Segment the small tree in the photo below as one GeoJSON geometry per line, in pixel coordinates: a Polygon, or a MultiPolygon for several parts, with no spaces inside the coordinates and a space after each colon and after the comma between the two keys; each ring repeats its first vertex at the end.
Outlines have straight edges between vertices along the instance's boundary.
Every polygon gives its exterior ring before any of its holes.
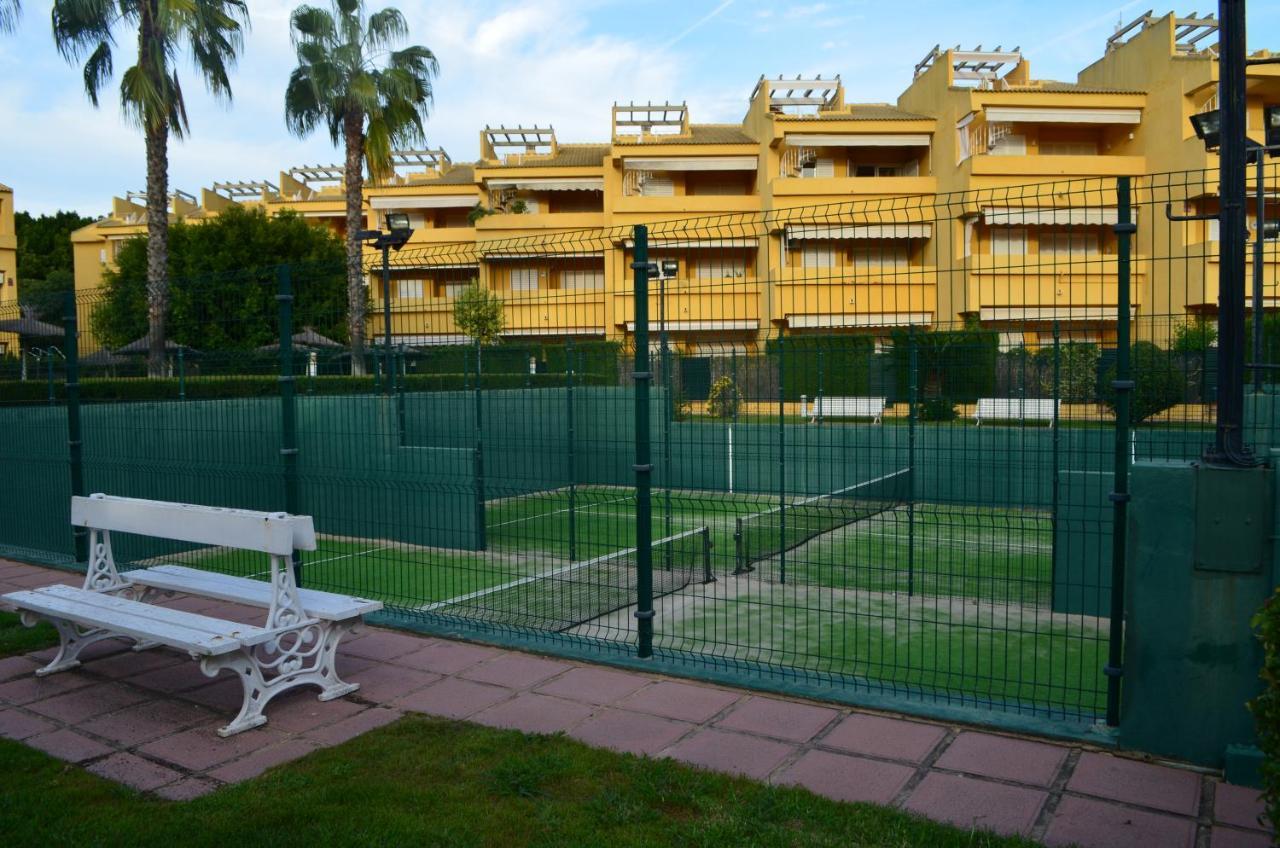
{"type": "Polygon", "coordinates": [[[455,323],[460,330],[474,340],[477,348],[477,367],[480,367],[480,353],[483,347],[495,343],[499,338],[505,324],[502,300],[496,294],[480,286],[474,279],[469,286],[455,299],[454,310],[455,323]]]}
{"type": "Polygon", "coordinates": [[[707,409],[710,416],[723,419],[730,419],[735,417],[739,409],[741,398],[738,388],[730,376],[721,376],[713,384],[709,392],[707,409]]]}
{"type": "MultiPolygon", "coordinates": [[[[1132,423],[1140,423],[1185,400],[1188,382],[1186,374],[1169,352],[1149,342],[1137,342],[1132,345],[1131,362],[1131,372],[1135,385],[1131,398],[1130,415],[1132,423]]],[[[1116,393],[1111,385],[1116,378],[1116,369],[1113,365],[1107,372],[1103,385],[1103,400],[1110,408],[1115,409],[1116,393]]]]}
{"type": "Polygon", "coordinates": [[[1173,331],[1172,350],[1176,353],[1182,354],[1195,353],[1204,353],[1217,342],[1217,330],[1214,324],[1202,318],[1198,318],[1193,321],[1184,322],[1176,326],[1173,331]]]}
{"type": "Polygon", "coordinates": [[[1054,388],[1054,359],[1056,355],[1058,369],[1057,382],[1058,398],[1069,403],[1087,403],[1093,401],[1096,396],[1098,369],[1101,353],[1097,345],[1083,342],[1069,342],[1055,347],[1051,345],[1040,348],[1036,354],[1037,365],[1042,391],[1052,396],[1054,388]]]}

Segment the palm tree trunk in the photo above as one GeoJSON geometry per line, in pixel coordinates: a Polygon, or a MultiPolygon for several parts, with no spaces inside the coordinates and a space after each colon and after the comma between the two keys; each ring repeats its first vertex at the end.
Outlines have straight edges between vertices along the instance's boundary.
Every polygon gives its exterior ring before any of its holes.
{"type": "Polygon", "coordinates": [[[346,197],[346,240],[347,262],[348,326],[351,354],[351,374],[362,375],[367,372],[364,361],[367,299],[362,257],[362,243],[357,234],[364,228],[363,213],[363,171],[364,149],[363,115],[353,110],[345,114],[343,127],[346,152],[344,177],[346,197]]]}
{"type": "Polygon", "coordinates": [[[168,125],[166,121],[146,130],[147,198],[148,239],[147,246],[148,373],[149,377],[162,377],[165,373],[165,359],[166,325],[169,300],[168,261],[168,200],[167,159],[168,125]]]}

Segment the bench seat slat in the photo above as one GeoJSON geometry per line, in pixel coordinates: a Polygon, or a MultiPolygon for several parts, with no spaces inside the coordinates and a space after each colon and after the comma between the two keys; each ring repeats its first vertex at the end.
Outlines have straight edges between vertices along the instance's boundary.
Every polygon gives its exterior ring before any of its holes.
{"type": "Polygon", "coordinates": [[[267,641],[275,634],[263,628],[134,601],[124,598],[62,585],[55,585],[39,589],[10,593],[3,596],[4,601],[36,613],[118,633],[137,639],[153,641],[202,655],[218,655],[267,641]]]}
{"type": "MultiPolygon", "coordinates": [[[[135,584],[160,590],[186,593],[265,608],[269,608],[272,597],[272,588],[269,582],[201,570],[179,565],[167,564],[126,572],[126,579],[135,584]]],[[[299,601],[308,616],[326,621],[342,621],[382,609],[383,603],[377,601],[306,588],[298,590],[299,601]]]]}

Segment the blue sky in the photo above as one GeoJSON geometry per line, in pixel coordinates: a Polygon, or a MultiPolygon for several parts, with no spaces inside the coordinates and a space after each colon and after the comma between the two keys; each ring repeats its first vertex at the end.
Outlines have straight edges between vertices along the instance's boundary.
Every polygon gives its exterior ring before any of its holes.
{"type": "MultiPolygon", "coordinates": [[[[926,0],[898,4],[864,0],[790,3],[777,0],[585,0],[400,0],[416,42],[432,47],[442,64],[427,139],[460,161],[476,157],[479,131],[487,124],[552,123],[562,141],[607,141],[611,103],[618,100],[688,101],[694,122],[740,121],[752,86],[761,74],[843,76],[850,100],[892,102],[909,82],[913,66],[934,45],[1021,46],[1037,78],[1073,80],[1077,70],[1100,56],[1108,33],[1152,6],[1150,1],[1084,0],[1059,4],[992,0],[978,5],[926,0]]],[[[0,40],[0,181],[15,187],[17,208],[41,213],[69,207],[89,215],[106,212],[112,195],[144,187],[141,135],[120,118],[117,79],[97,110],[84,98],[79,71],[62,60],[52,44],[46,3],[28,0],[20,31],[0,40]]],[[[298,0],[250,0],[252,23],[244,55],[233,78],[234,101],[229,107],[211,99],[183,66],[193,135],[171,147],[171,185],[194,193],[215,180],[275,179],[282,166],[336,162],[341,158],[323,133],[304,140],[288,135],[281,115],[282,91],[295,60],[288,37],[288,14],[298,0]]],[[[1280,49],[1280,3],[1253,0],[1248,21],[1250,47],[1280,49]]],[[[1197,0],[1179,14],[1213,12],[1217,4],[1197,0]]],[[[132,62],[121,54],[117,68],[132,62]]]]}

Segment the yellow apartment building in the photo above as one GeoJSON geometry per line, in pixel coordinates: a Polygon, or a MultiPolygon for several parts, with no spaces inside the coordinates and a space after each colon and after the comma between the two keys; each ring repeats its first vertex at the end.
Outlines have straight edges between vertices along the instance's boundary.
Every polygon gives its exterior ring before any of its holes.
{"type": "MultiPolygon", "coordinates": [[[[389,290],[371,273],[371,333],[382,334],[382,299],[391,297],[395,339],[418,346],[464,341],[453,321],[453,297],[473,280],[504,298],[507,338],[627,338],[634,330],[631,227],[650,225],[650,257],[676,270],[650,293],[653,327],[663,318],[675,347],[688,352],[753,351],[771,334],[852,332],[885,337],[895,328],[975,321],[1006,334],[1005,344],[1036,344],[1056,326],[1073,339],[1114,340],[1118,282],[1115,178],[1214,167],[1217,159],[1192,134],[1188,116],[1216,106],[1215,20],[1143,16],[1107,40],[1103,57],[1070,82],[1037,79],[1020,50],[930,50],[914,68],[914,79],[895,104],[851,102],[840,78],[758,79],[738,124],[695,124],[685,103],[615,104],[608,141],[564,143],[550,126],[485,127],[476,162],[454,163],[443,150],[396,150],[394,177],[365,187],[366,224],[381,227],[388,212],[408,213],[414,234],[394,263],[389,290]]],[[[1157,227],[1152,180],[1142,180],[1132,288],[1136,314],[1185,316],[1211,312],[1216,301],[1216,230],[1204,220],[1157,227]]],[[[199,198],[174,194],[172,219],[202,221],[234,203],[260,204],[270,212],[287,208],[343,232],[342,168],[332,165],[291,167],[275,183],[216,183],[199,198]]],[[[115,199],[111,215],[74,234],[77,290],[95,288],[121,242],[145,232],[145,210],[135,195],[115,199]]],[[[1280,102],[1280,65],[1249,68],[1250,135],[1261,142],[1263,108],[1280,102]]],[[[1215,210],[1214,178],[1204,178],[1172,198],[1183,215],[1215,210]]],[[[1274,257],[1268,268],[1268,301],[1280,305],[1274,257]]]]}
{"type": "MultiPolygon", "coordinates": [[[[6,185],[0,183],[0,316],[7,320],[18,318],[16,306],[18,296],[17,289],[17,245],[15,225],[14,190],[6,185]]],[[[16,351],[18,338],[14,333],[0,333],[0,357],[16,351]]]]}
{"type": "MultiPolygon", "coordinates": [[[[1151,200],[1158,206],[1171,201],[1176,215],[1196,215],[1218,211],[1217,173],[1218,153],[1207,151],[1193,131],[1190,116],[1217,108],[1218,62],[1215,54],[1217,21],[1169,14],[1161,17],[1142,15],[1109,37],[1103,57],[1079,73],[1083,85],[1132,85],[1147,90],[1147,106],[1142,123],[1134,128],[1133,137],[1122,140],[1124,153],[1143,153],[1149,173],[1171,175],[1151,180],[1151,200]]],[[[1169,222],[1159,213],[1160,222],[1143,223],[1138,234],[1147,239],[1152,257],[1184,257],[1185,278],[1171,279],[1168,274],[1153,274],[1145,294],[1150,315],[1216,314],[1218,294],[1218,221],[1169,222]]],[[[1280,107],[1280,64],[1247,66],[1247,136],[1263,144],[1265,107],[1280,107]]],[[[1280,307],[1280,268],[1275,250],[1267,250],[1264,262],[1265,308],[1280,307]]],[[[1272,159],[1265,169],[1266,216],[1273,221],[1280,217],[1280,170],[1272,159]]],[[[1255,229],[1254,168],[1249,168],[1248,216],[1251,230],[1255,229]]],[[[1249,250],[1246,280],[1252,280],[1254,258],[1249,250]]],[[[1272,55],[1263,50],[1257,57],[1272,55]]]]}

